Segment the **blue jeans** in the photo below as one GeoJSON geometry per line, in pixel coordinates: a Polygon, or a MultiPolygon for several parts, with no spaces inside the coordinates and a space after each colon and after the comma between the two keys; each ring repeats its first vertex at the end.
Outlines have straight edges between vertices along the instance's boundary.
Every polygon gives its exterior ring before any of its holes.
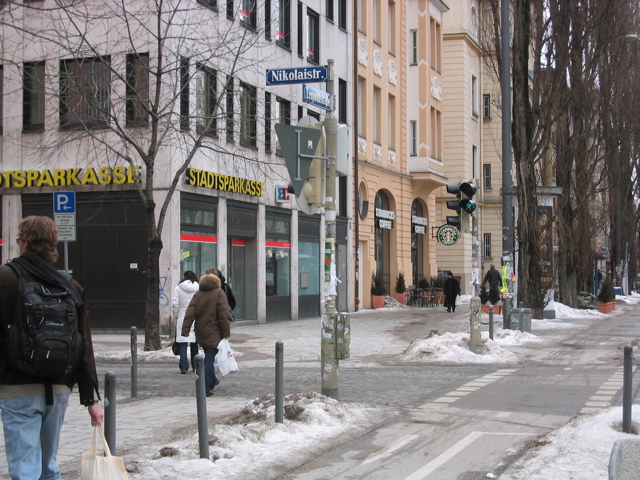
{"type": "Polygon", "coordinates": [[[215,374],[215,358],[218,352],[218,349],[213,347],[203,347],[205,354],[204,363],[205,381],[205,385],[206,393],[211,393],[218,382],[217,378],[215,374]]]}
{"type": "Polygon", "coordinates": [[[6,454],[9,472],[12,479],[27,480],[57,480],[61,478],[60,471],[56,461],[61,429],[70,396],[66,394],[54,394],[54,405],[46,406],[45,396],[38,396],[4,399],[0,399],[1,418],[3,424],[6,454]]]}
{"type": "Polygon", "coordinates": [[[193,343],[181,342],[179,344],[180,351],[180,355],[179,368],[181,372],[187,372],[189,369],[189,364],[187,356],[187,348],[190,344],[191,356],[191,363],[192,369],[195,369],[195,357],[198,353],[198,347],[197,343],[193,343]]]}

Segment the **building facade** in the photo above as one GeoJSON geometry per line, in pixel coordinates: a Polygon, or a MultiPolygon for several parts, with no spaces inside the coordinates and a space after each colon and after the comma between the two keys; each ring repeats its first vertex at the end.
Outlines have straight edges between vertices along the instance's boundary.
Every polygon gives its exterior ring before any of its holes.
{"type": "Polygon", "coordinates": [[[411,285],[417,285],[421,278],[428,278],[435,273],[435,242],[431,234],[436,211],[434,190],[444,183],[442,103],[442,17],[448,6],[441,2],[378,0],[356,2],[356,20],[357,24],[354,84],[356,91],[356,162],[354,175],[357,204],[356,230],[358,287],[356,295],[360,305],[370,309],[371,276],[382,272],[388,292],[393,292],[397,275],[402,271],[411,285]]]}
{"type": "MultiPolygon", "coordinates": [[[[138,0],[118,6],[96,2],[93,8],[71,4],[64,12],[52,1],[44,0],[36,5],[6,5],[0,11],[3,21],[0,86],[2,90],[0,152],[2,215],[2,261],[18,255],[15,239],[19,219],[28,215],[61,215],[55,220],[73,222],[73,238],[61,243],[58,269],[66,266],[85,287],[95,328],[125,328],[144,325],[149,237],[144,196],[153,201],[161,243],[159,295],[161,330],[169,331],[172,292],[186,269],[201,275],[212,265],[222,270],[237,299],[236,318],[263,322],[320,316],[324,276],[324,210],[305,215],[287,190],[289,179],[274,125],[323,120],[328,110],[302,100],[302,84],[267,85],[267,69],[317,67],[334,58],[334,108],[340,122],[351,128],[353,115],[351,54],[353,6],[348,0],[314,1],[271,0],[266,2],[195,0],[180,3],[180,10],[157,12],[154,1],[138,0]],[[75,211],[72,217],[54,204],[54,191],[75,193],[75,211]]],[[[337,181],[336,255],[340,282],[337,304],[341,311],[354,309],[354,262],[351,173],[337,181]]],[[[325,83],[310,85],[326,92],[325,83]]]]}

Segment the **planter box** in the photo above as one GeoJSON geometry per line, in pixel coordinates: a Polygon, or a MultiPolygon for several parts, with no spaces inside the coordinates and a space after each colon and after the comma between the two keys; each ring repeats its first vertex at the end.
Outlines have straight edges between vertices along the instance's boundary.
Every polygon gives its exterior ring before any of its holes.
{"type": "Polygon", "coordinates": [[[611,307],[610,302],[606,303],[599,303],[598,305],[598,309],[600,313],[610,313],[611,311],[611,307]]]}
{"type": "Polygon", "coordinates": [[[614,302],[609,302],[610,306],[610,311],[615,311],[616,309],[616,305],[617,305],[616,301],[612,301],[614,302]]]}
{"type": "Polygon", "coordinates": [[[394,293],[394,297],[400,304],[405,305],[406,305],[407,301],[407,295],[404,293],[394,293]]]}
{"type": "Polygon", "coordinates": [[[372,307],[375,309],[384,307],[386,296],[384,296],[372,295],[372,307]]]}
{"type": "MultiPolygon", "coordinates": [[[[493,309],[494,314],[501,314],[502,312],[502,305],[495,305],[494,304],[493,309]]],[[[488,304],[485,304],[481,305],[481,311],[488,314],[490,305],[488,304]]]]}

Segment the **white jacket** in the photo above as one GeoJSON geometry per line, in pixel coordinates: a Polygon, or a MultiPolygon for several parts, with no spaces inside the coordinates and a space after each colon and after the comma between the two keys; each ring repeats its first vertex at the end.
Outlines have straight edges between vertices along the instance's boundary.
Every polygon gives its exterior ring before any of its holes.
{"type": "Polygon", "coordinates": [[[185,337],[180,334],[186,310],[193,296],[199,290],[199,283],[187,280],[178,284],[174,290],[172,300],[172,316],[176,321],[176,330],[177,334],[176,338],[176,342],[181,343],[195,343],[196,339],[193,324],[188,337],[185,337]]]}

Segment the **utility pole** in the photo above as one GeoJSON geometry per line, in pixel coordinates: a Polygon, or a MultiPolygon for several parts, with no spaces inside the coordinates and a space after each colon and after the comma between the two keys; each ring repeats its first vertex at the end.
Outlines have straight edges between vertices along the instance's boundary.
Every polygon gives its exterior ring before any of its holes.
{"type": "Polygon", "coordinates": [[[325,229],[326,233],[325,244],[325,275],[324,279],[325,291],[325,308],[322,316],[321,337],[321,358],[322,394],[338,400],[339,389],[339,366],[336,339],[338,314],[336,308],[336,298],[337,294],[335,254],[336,220],[335,186],[336,178],[337,119],[335,115],[333,60],[328,58],[326,89],[331,98],[331,107],[324,121],[327,163],[325,189],[325,229]]]}
{"type": "Polygon", "coordinates": [[[503,265],[507,267],[507,277],[508,291],[503,301],[504,306],[503,317],[503,324],[504,328],[510,328],[510,318],[513,299],[513,286],[511,280],[511,273],[515,267],[514,262],[514,229],[513,206],[513,188],[511,142],[511,54],[509,29],[510,9],[510,0],[501,0],[501,77],[502,123],[502,226],[503,230],[502,241],[502,257],[503,265]]]}

